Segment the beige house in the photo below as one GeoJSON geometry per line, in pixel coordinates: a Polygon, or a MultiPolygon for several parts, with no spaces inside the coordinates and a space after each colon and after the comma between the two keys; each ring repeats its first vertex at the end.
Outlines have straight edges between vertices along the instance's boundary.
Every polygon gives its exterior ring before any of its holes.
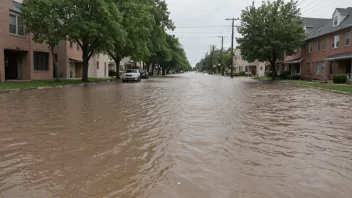
{"type": "Polygon", "coordinates": [[[234,61],[233,59],[234,67],[234,72],[237,73],[243,71],[248,75],[252,75],[256,76],[256,75],[260,76],[264,76],[265,74],[265,62],[259,62],[258,60],[254,60],[256,61],[250,63],[243,59],[243,58],[241,54],[241,50],[238,48],[236,48],[234,54],[234,61]]]}

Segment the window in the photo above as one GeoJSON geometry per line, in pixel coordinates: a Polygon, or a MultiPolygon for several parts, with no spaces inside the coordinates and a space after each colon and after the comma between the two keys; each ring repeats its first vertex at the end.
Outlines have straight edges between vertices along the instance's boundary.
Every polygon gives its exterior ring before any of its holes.
{"type": "Polygon", "coordinates": [[[12,14],[9,14],[9,33],[19,35],[24,36],[24,26],[22,21],[22,17],[12,14]]]}
{"type": "Polygon", "coordinates": [[[73,43],[74,42],[70,41],[70,48],[73,48],[73,43]]]}
{"type": "Polygon", "coordinates": [[[39,52],[33,52],[34,66],[34,70],[49,70],[48,57],[49,59],[49,53],[39,52]]]}
{"type": "Polygon", "coordinates": [[[12,10],[19,12],[21,12],[22,4],[14,1],[12,1],[12,10]]]}
{"type": "Polygon", "coordinates": [[[338,24],[338,16],[335,16],[333,20],[333,26],[337,26],[338,24]]]}
{"type": "Polygon", "coordinates": [[[317,39],[316,44],[316,48],[318,52],[320,49],[320,39],[317,39]]]}
{"type": "Polygon", "coordinates": [[[322,39],[321,46],[322,44],[322,51],[325,51],[325,39],[322,39]]]}
{"type": "Polygon", "coordinates": [[[331,46],[332,49],[340,47],[339,46],[339,35],[336,35],[332,37],[331,46]]]}
{"type": "Polygon", "coordinates": [[[17,23],[18,35],[20,35],[24,36],[24,28],[23,24],[22,17],[17,16],[17,23]]]}
{"type": "Polygon", "coordinates": [[[320,62],[316,62],[315,65],[315,75],[319,75],[320,73],[320,64],[321,66],[320,62]]]}
{"type": "Polygon", "coordinates": [[[263,67],[261,65],[260,70],[263,70],[263,67]]]}
{"type": "Polygon", "coordinates": [[[8,16],[10,17],[9,22],[9,32],[12,34],[17,34],[16,20],[16,16],[11,14],[8,16]]]}
{"type": "Polygon", "coordinates": [[[345,46],[349,46],[350,44],[351,32],[349,31],[350,32],[346,32],[345,37],[345,46]]]}
{"type": "Polygon", "coordinates": [[[325,62],[322,62],[321,65],[321,74],[324,75],[325,73],[325,62]]]}
{"type": "Polygon", "coordinates": [[[97,69],[99,69],[99,62],[97,62],[97,69]]]}
{"type": "Polygon", "coordinates": [[[334,63],[332,62],[330,62],[330,75],[333,75],[334,73],[334,63]]]}
{"type": "Polygon", "coordinates": [[[80,47],[78,43],[77,44],[77,50],[80,50],[80,47]]]}
{"type": "Polygon", "coordinates": [[[312,44],[310,41],[307,45],[307,47],[306,52],[309,53],[311,52],[312,48],[312,44]]]}
{"type": "Polygon", "coordinates": [[[309,74],[310,72],[310,63],[306,63],[306,70],[309,74]]]}

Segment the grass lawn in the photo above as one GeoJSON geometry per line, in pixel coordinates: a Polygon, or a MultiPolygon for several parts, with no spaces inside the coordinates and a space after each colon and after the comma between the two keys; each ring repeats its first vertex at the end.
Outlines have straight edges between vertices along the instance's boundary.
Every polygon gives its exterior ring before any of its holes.
{"type": "Polygon", "coordinates": [[[251,77],[252,79],[259,80],[271,80],[271,78],[264,76],[260,77],[254,76],[256,77],[251,77]]]}
{"type": "MultiPolygon", "coordinates": [[[[54,87],[55,86],[72,85],[76,84],[80,84],[83,82],[79,79],[61,79],[61,81],[56,83],[54,79],[50,79],[48,80],[40,80],[13,82],[0,82],[0,90],[12,89],[27,88],[34,88],[48,86],[54,87]]],[[[111,80],[111,78],[89,78],[89,81],[90,83],[95,82],[99,82],[104,81],[111,80]]]]}
{"type": "Polygon", "coordinates": [[[286,81],[281,81],[290,84],[296,85],[307,86],[321,88],[325,89],[341,91],[346,92],[351,92],[352,94],[352,87],[351,85],[347,85],[331,84],[315,82],[310,81],[298,80],[284,80],[286,81]]]}

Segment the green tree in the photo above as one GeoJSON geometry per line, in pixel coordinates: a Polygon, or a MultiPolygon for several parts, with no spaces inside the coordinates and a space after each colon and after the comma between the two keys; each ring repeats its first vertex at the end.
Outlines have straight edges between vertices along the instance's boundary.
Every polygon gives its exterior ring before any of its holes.
{"type": "Polygon", "coordinates": [[[62,6],[60,0],[27,0],[23,2],[22,9],[22,15],[24,24],[26,28],[26,33],[34,33],[33,40],[38,43],[43,43],[47,44],[49,48],[51,53],[54,66],[55,76],[56,81],[59,82],[60,78],[59,67],[56,58],[54,54],[54,48],[58,45],[60,41],[66,38],[66,24],[62,23],[58,14],[57,13],[58,9],[62,6]]]}
{"type": "MultiPolygon", "coordinates": [[[[299,9],[298,9],[295,1],[291,1],[286,3],[282,0],[277,0],[273,2],[268,1],[267,3],[264,2],[259,8],[247,7],[242,13],[241,17],[242,19],[241,24],[238,28],[238,32],[242,34],[242,37],[237,39],[242,55],[247,61],[251,62],[258,58],[261,61],[269,61],[271,65],[271,71],[276,74],[275,64],[278,59],[283,59],[283,52],[285,51],[288,55],[292,55],[294,53],[294,49],[300,46],[304,40],[306,35],[304,31],[299,9]]],[[[273,75],[272,79],[275,79],[275,75],[273,75]]]]}
{"type": "Polygon", "coordinates": [[[93,54],[106,51],[110,46],[106,45],[106,43],[110,43],[114,41],[115,37],[119,37],[124,38],[125,33],[121,24],[122,20],[122,16],[114,0],[57,0],[62,2],[61,6],[58,11],[58,12],[63,23],[67,24],[67,35],[69,39],[77,42],[80,46],[82,50],[83,67],[82,78],[83,83],[88,81],[88,63],[93,54]],[[114,37],[110,36],[114,34],[114,37]]]}
{"type": "Polygon", "coordinates": [[[116,63],[116,69],[117,73],[116,78],[120,78],[119,72],[120,70],[119,66],[122,58],[127,57],[131,57],[135,61],[139,61],[149,56],[149,49],[148,47],[150,42],[152,29],[155,23],[152,13],[155,6],[154,0],[143,1],[139,0],[116,0],[116,4],[119,10],[122,15],[121,30],[124,33],[121,35],[115,35],[113,31],[111,35],[113,40],[106,43],[107,48],[106,51],[109,55],[116,63]]]}
{"type": "Polygon", "coordinates": [[[149,52],[149,56],[144,57],[143,61],[147,64],[147,69],[150,73],[150,75],[153,75],[154,69],[155,66],[160,64],[161,61],[170,61],[172,57],[171,58],[171,53],[169,49],[168,49],[166,37],[167,37],[166,30],[174,30],[175,26],[170,18],[170,14],[168,10],[166,2],[163,0],[155,0],[155,5],[152,11],[152,14],[154,18],[155,23],[152,29],[150,41],[148,46],[149,52]],[[150,64],[152,67],[150,71],[150,64]]]}

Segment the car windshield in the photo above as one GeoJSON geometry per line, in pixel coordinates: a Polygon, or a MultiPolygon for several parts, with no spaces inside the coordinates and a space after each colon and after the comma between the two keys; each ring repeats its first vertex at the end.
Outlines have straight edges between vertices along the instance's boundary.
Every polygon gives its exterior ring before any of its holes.
{"type": "Polygon", "coordinates": [[[126,70],[126,73],[138,73],[138,70],[126,70]]]}

